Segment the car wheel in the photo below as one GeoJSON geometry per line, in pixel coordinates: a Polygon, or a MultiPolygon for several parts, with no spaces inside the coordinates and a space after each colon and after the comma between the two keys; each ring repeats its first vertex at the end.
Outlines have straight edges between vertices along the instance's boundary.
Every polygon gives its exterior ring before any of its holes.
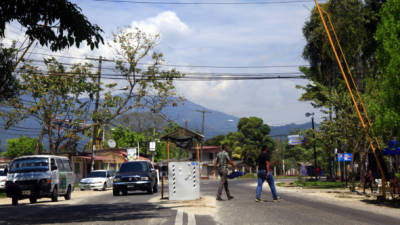
{"type": "Polygon", "coordinates": [[[86,189],[81,189],[79,190],[84,191],[86,189]]]}
{"type": "Polygon", "coordinates": [[[16,197],[12,197],[12,205],[18,205],[18,198],[16,197]]]}
{"type": "Polygon", "coordinates": [[[113,196],[119,196],[120,192],[118,189],[113,189],[113,196]]]}
{"type": "Polygon", "coordinates": [[[35,197],[30,197],[29,199],[31,204],[33,204],[37,202],[37,198],[35,197]]]}
{"type": "Polygon", "coordinates": [[[106,181],[103,186],[102,191],[104,191],[108,188],[107,187],[106,181]]]}
{"type": "Polygon", "coordinates": [[[53,190],[53,192],[51,198],[51,199],[53,202],[57,202],[58,200],[58,190],[56,185],[53,190]]]}
{"type": "Polygon", "coordinates": [[[157,193],[158,191],[158,185],[156,182],[153,188],[153,193],[157,193]]]}
{"type": "Polygon", "coordinates": [[[71,198],[71,186],[68,186],[67,192],[64,196],[65,200],[70,200],[71,198]]]}

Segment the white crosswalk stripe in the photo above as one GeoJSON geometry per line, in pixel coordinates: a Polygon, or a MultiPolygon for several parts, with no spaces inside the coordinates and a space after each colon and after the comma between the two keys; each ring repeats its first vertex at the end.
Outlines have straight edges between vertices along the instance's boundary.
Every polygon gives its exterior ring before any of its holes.
{"type": "MultiPolygon", "coordinates": [[[[184,213],[182,210],[177,210],[177,212],[175,220],[175,225],[183,225],[183,221],[184,213]]],[[[189,216],[188,217],[187,225],[196,225],[196,223],[195,214],[189,213],[185,213],[189,216]]]]}
{"type": "Polygon", "coordinates": [[[179,210],[177,210],[177,212],[175,220],[175,225],[183,225],[183,211],[179,210]]]}
{"type": "Polygon", "coordinates": [[[188,214],[188,225],[196,225],[195,214],[189,213],[188,214]]]}

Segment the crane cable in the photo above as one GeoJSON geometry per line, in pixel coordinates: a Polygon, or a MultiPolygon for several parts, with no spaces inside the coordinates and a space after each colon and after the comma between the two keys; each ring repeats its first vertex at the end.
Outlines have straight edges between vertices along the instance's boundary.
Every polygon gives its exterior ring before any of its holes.
{"type": "MultiPolygon", "coordinates": [[[[320,6],[318,2],[318,0],[315,0],[315,2],[325,30],[336,59],[341,72],[346,84],[348,90],[351,96],[352,101],[356,109],[357,113],[365,132],[371,148],[378,165],[378,167],[380,171],[382,179],[382,197],[385,198],[386,194],[386,178],[381,164],[376,152],[376,149],[371,138],[369,134],[364,120],[362,116],[357,103],[354,97],[353,92],[350,85],[341,63],[337,52],[328,28],[320,6]]],[[[333,25],[332,28],[334,30],[333,25]]],[[[355,88],[356,86],[354,82],[355,88]]]]}
{"type": "Polygon", "coordinates": [[[320,9],[327,15],[329,22],[331,28],[333,32],[338,46],[346,66],[347,70],[348,73],[351,79],[353,85],[356,91],[360,104],[368,122],[369,127],[371,130],[374,137],[375,141],[377,144],[379,149],[381,149],[380,143],[379,142],[374,134],[375,134],[372,124],[369,118],[368,113],[364,104],[361,96],[357,86],[353,77],[346,58],[342,49],[340,42],[338,38],[331,19],[330,15],[322,8],[320,9]]]}
{"type": "MultiPolygon", "coordinates": [[[[343,51],[341,47],[340,42],[335,31],[332,21],[328,12],[326,12],[322,7],[321,9],[327,16],[332,30],[335,36],[335,38],[339,48],[344,61],[349,75],[351,79],[353,85],[356,91],[360,104],[368,122],[369,128],[370,129],[372,133],[372,137],[374,138],[375,142],[377,145],[379,150],[383,150],[382,149],[376,135],[371,122],[369,118],[368,113],[364,104],[361,96],[358,89],[348,64],[347,60],[343,51]]],[[[392,197],[393,197],[393,192],[389,185],[389,189],[392,197]]],[[[376,159],[377,161],[379,160],[377,159],[376,159]]]]}

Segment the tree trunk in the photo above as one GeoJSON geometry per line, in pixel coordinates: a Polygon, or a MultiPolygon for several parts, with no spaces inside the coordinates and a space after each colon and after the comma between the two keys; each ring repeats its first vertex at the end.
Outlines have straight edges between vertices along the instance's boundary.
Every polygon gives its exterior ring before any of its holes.
{"type": "Polygon", "coordinates": [[[360,151],[360,186],[363,187],[365,183],[366,165],[367,156],[368,150],[366,143],[363,143],[361,148],[360,151]]]}
{"type": "Polygon", "coordinates": [[[49,142],[50,154],[53,155],[55,154],[54,144],[53,143],[52,134],[51,119],[49,119],[47,120],[48,134],[49,142]]]}
{"type": "Polygon", "coordinates": [[[349,190],[353,192],[354,190],[355,192],[355,179],[354,164],[354,160],[355,156],[354,158],[355,153],[353,153],[353,156],[351,164],[350,178],[350,182],[351,184],[349,188],[351,189],[349,190]]]}
{"type": "Polygon", "coordinates": [[[45,126],[46,125],[42,126],[42,129],[36,145],[35,151],[35,155],[38,155],[39,153],[40,148],[43,138],[45,131],[45,126]]]}

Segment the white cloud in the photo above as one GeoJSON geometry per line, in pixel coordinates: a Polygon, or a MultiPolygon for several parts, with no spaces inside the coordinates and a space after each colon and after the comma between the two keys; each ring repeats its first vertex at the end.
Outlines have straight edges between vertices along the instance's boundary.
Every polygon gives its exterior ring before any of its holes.
{"type": "MultiPolygon", "coordinates": [[[[91,20],[105,28],[107,36],[118,27],[128,26],[128,30],[137,27],[151,34],[159,33],[162,39],[156,49],[164,53],[166,61],[171,64],[194,65],[250,66],[257,65],[291,65],[306,64],[301,55],[305,41],[302,35],[302,26],[310,13],[308,9],[298,4],[292,4],[257,6],[235,6],[213,7],[209,6],[189,7],[182,7],[134,6],[127,4],[98,4],[79,2],[79,5],[91,20]],[[127,24],[119,24],[125,20],[127,24]]],[[[271,124],[280,124],[292,122],[306,122],[310,119],[303,116],[306,111],[316,111],[307,103],[297,101],[302,92],[294,87],[298,84],[306,85],[307,81],[301,80],[265,80],[263,81],[180,81],[176,82],[178,93],[190,100],[209,108],[238,116],[258,116],[271,124]]],[[[189,72],[263,73],[276,72],[296,72],[298,68],[231,69],[195,68],[189,67],[178,69],[189,72]]],[[[114,53],[108,46],[102,46],[94,51],[90,51],[88,47],[74,48],[62,52],[62,54],[82,57],[103,55],[109,58],[114,58],[114,53]]]]}
{"type": "Polygon", "coordinates": [[[130,27],[131,29],[137,27],[146,32],[146,33],[155,34],[159,33],[163,41],[166,41],[171,39],[180,38],[186,36],[190,34],[190,30],[188,26],[179,19],[175,12],[169,11],[164,12],[160,13],[154,17],[149,18],[144,20],[134,21],[132,22],[130,27]]]}

